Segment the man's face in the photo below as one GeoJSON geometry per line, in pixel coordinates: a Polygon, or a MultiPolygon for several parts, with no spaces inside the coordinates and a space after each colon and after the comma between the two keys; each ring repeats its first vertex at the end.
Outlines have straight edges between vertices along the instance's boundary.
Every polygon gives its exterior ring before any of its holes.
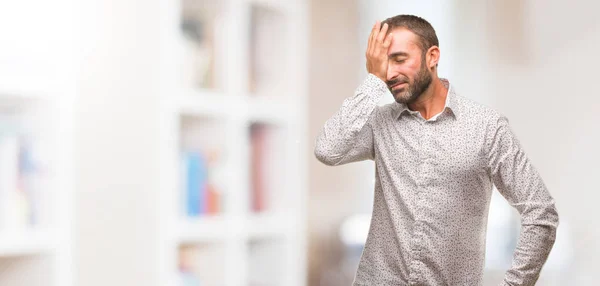
{"type": "Polygon", "coordinates": [[[388,59],[387,84],[396,102],[407,104],[416,101],[419,97],[431,84],[432,78],[425,61],[425,56],[418,44],[418,36],[407,29],[401,28],[393,29],[393,38],[390,46],[388,49],[388,59]]]}

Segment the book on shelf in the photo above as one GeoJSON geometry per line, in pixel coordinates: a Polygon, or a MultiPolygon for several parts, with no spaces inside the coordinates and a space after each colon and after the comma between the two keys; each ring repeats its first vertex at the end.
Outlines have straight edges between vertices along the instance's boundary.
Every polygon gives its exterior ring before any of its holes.
{"type": "Polygon", "coordinates": [[[202,285],[199,278],[192,272],[184,269],[180,269],[179,275],[180,277],[180,284],[178,285],[185,286],[200,286],[202,285]]]}
{"type": "Polygon", "coordinates": [[[263,211],[266,207],[266,201],[265,194],[266,190],[264,173],[262,168],[263,166],[263,161],[265,150],[266,133],[268,130],[261,125],[251,125],[251,179],[252,183],[251,188],[251,193],[252,211],[257,212],[263,211]]]}
{"type": "Polygon", "coordinates": [[[217,162],[219,159],[217,154],[199,151],[184,151],[182,154],[182,176],[184,199],[185,214],[189,217],[195,217],[203,215],[210,215],[217,214],[223,211],[221,190],[217,185],[214,178],[214,174],[217,170],[217,162]]]}
{"type": "Polygon", "coordinates": [[[179,253],[179,286],[198,286],[202,285],[197,273],[195,273],[194,268],[195,260],[197,259],[194,247],[187,246],[180,248],[179,253]]]}
{"type": "Polygon", "coordinates": [[[286,68],[285,41],[282,37],[286,36],[285,30],[286,20],[284,16],[278,10],[259,5],[252,5],[250,12],[251,23],[249,26],[250,41],[249,50],[249,90],[251,95],[266,95],[271,96],[283,92],[285,83],[286,68]]]}
{"type": "Polygon", "coordinates": [[[211,285],[222,285],[224,278],[225,263],[223,246],[219,244],[189,244],[185,245],[181,245],[178,250],[178,263],[180,286],[186,286],[211,285]]]}
{"type": "Polygon", "coordinates": [[[13,132],[0,131],[0,231],[9,231],[22,230],[40,224],[44,215],[43,210],[43,204],[46,203],[41,196],[42,193],[40,181],[42,174],[41,169],[33,154],[32,145],[26,137],[13,132]]]}
{"type": "Polygon", "coordinates": [[[180,30],[182,35],[183,53],[184,58],[183,63],[183,73],[185,83],[194,87],[210,89],[216,88],[216,84],[215,69],[216,65],[215,60],[215,46],[214,33],[216,17],[215,5],[208,5],[202,1],[183,0],[180,24],[180,30]]]}
{"type": "Polygon", "coordinates": [[[262,212],[272,210],[277,210],[284,203],[285,187],[284,183],[285,175],[285,153],[283,149],[285,146],[285,140],[283,131],[276,127],[264,124],[256,123],[251,125],[250,129],[251,155],[250,165],[251,173],[251,210],[254,212],[262,212]]]}

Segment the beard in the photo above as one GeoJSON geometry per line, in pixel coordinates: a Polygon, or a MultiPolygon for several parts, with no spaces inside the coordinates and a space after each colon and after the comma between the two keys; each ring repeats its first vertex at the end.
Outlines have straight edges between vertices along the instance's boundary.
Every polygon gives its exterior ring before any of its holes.
{"type": "Polygon", "coordinates": [[[424,64],[423,60],[419,71],[415,77],[413,83],[410,83],[408,77],[399,77],[395,79],[388,81],[387,82],[388,87],[394,98],[396,102],[404,104],[415,102],[430,85],[432,81],[432,78],[430,74],[424,64]],[[408,83],[408,87],[400,89],[392,90],[392,86],[399,83],[408,83]]]}

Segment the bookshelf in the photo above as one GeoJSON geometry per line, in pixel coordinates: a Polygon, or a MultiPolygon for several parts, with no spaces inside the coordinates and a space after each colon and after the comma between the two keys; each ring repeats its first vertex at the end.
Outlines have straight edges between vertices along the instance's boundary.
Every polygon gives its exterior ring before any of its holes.
{"type": "Polygon", "coordinates": [[[306,285],[306,159],[306,127],[308,23],[305,1],[249,0],[177,0],[161,2],[161,112],[160,129],[161,134],[160,159],[163,163],[161,172],[159,262],[161,285],[248,285],[306,285]]]}
{"type": "Polygon", "coordinates": [[[3,1],[0,5],[0,81],[0,285],[31,286],[72,286],[71,222],[72,176],[72,101],[75,89],[71,57],[72,51],[70,29],[71,25],[70,0],[60,0],[51,2],[37,0],[3,1]]]}
{"type": "MultiPolygon", "coordinates": [[[[61,91],[35,87],[35,80],[22,76],[20,82],[29,84],[18,85],[14,82],[0,87],[0,167],[0,285],[70,285],[72,277],[71,268],[71,214],[70,203],[72,195],[71,185],[72,175],[70,154],[71,148],[71,121],[69,117],[71,91],[67,88],[61,91]]],[[[4,84],[4,78],[0,77],[0,86],[4,84]]]]}
{"type": "Polygon", "coordinates": [[[0,149],[0,261],[0,285],[69,285],[71,280],[70,229],[70,166],[69,143],[70,131],[68,113],[71,93],[68,87],[62,90],[50,88],[42,83],[36,85],[37,79],[25,74],[11,73],[9,77],[6,66],[0,73],[0,149]]]}

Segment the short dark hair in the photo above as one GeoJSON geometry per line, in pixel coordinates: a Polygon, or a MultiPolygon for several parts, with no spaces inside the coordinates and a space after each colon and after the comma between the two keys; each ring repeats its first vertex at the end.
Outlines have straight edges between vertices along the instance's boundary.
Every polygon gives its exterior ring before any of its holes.
{"type": "Polygon", "coordinates": [[[391,17],[385,20],[381,23],[382,27],[386,22],[388,25],[388,31],[391,31],[396,28],[403,28],[407,29],[416,34],[419,38],[419,44],[424,56],[424,54],[429,48],[433,46],[439,46],[439,42],[436,33],[434,29],[430,23],[424,19],[420,17],[412,15],[396,15],[398,16],[391,17]]]}

